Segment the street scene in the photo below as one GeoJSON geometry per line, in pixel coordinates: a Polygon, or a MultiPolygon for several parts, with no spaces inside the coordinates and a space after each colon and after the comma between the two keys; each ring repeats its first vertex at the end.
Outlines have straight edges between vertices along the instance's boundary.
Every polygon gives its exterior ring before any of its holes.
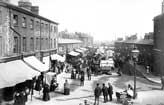
{"type": "MultiPolygon", "coordinates": [[[[85,85],[82,87],[80,87],[80,81],[76,80],[71,80],[70,78],[70,74],[63,73],[59,78],[61,77],[63,79],[69,78],[68,80],[70,84],[70,90],[71,88],[70,95],[68,96],[64,96],[62,93],[63,89],[61,85],[61,89],[57,89],[56,92],[52,93],[50,93],[51,99],[49,102],[43,102],[41,98],[42,95],[38,95],[36,92],[36,95],[32,101],[28,101],[27,105],[41,105],[39,104],[48,105],[54,104],[65,105],[70,104],[75,105],[75,104],[79,105],[81,103],[84,105],[86,99],[89,105],[93,105],[94,103],[94,89],[96,85],[96,83],[103,83],[107,84],[109,81],[113,86],[113,91],[115,92],[119,92],[124,91],[127,87],[128,84],[133,84],[133,77],[126,77],[124,76],[120,77],[119,78],[117,74],[113,74],[112,76],[105,75],[95,76],[92,77],[92,81],[85,80],[85,85]]],[[[137,81],[137,85],[138,98],[135,100],[133,105],[145,105],[149,104],[154,105],[163,105],[163,94],[164,92],[159,89],[161,88],[160,84],[152,83],[142,78],[138,78],[137,81]]],[[[117,102],[116,94],[114,92],[113,97],[113,101],[109,101],[105,103],[104,102],[103,96],[100,96],[100,105],[121,105],[121,103],[117,102]]],[[[64,81],[64,80],[60,82],[63,83],[64,81]]]]}
{"type": "Polygon", "coordinates": [[[0,0],[0,105],[164,105],[164,34],[164,0],[141,0],[143,1],[135,0],[64,0],[0,0]]]}

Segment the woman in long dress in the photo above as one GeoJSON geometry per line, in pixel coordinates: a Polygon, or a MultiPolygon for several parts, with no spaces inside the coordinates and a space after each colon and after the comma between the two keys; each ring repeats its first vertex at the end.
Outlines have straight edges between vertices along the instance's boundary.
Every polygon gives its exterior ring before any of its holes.
{"type": "Polygon", "coordinates": [[[45,84],[43,88],[43,100],[46,101],[50,100],[50,94],[49,96],[50,88],[48,84],[45,84]]]}
{"type": "Polygon", "coordinates": [[[70,93],[70,91],[69,84],[67,80],[65,80],[64,87],[64,95],[69,95],[70,93]]]}

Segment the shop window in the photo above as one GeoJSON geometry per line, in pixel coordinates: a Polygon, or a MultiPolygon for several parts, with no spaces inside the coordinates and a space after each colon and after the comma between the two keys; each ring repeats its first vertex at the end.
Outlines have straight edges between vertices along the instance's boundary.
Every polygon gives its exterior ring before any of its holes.
{"type": "Polygon", "coordinates": [[[22,27],[26,28],[25,27],[27,26],[26,21],[26,17],[23,17],[22,20],[22,27]]]}
{"type": "Polygon", "coordinates": [[[14,26],[18,26],[18,15],[15,15],[14,13],[13,18],[13,24],[14,26]]]}
{"type": "Polygon", "coordinates": [[[23,51],[26,52],[26,37],[23,37],[23,51]]]}

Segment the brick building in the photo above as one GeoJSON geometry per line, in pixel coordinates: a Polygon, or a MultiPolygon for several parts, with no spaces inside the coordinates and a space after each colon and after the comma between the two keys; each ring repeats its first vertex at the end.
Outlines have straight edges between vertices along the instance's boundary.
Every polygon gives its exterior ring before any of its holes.
{"type": "Polygon", "coordinates": [[[57,45],[58,24],[58,23],[55,22],[39,15],[39,7],[37,6],[32,6],[31,2],[21,0],[18,2],[18,6],[5,2],[1,1],[0,4],[0,55],[1,61],[5,60],[4,58],[18,57],[18,56],[22,55],[35,54],[38,58],[42,59],[42,57],[47,55],[51,53],[56,53],[57,45]]]}
{"type": "Polygon", "coordinates": [[[152,38],[153,34],[151,33],[147,34],[149,33],[146,33],[144,39],[128,38],[125,40],[119,40],[115,41],[115,53],[119,53],[121,57],[122,56],[131,56],[131,51],[135,48],[137,48],[140,52],[138,59],[138,63],[145,66],[145,68],[148,64],[150,66],[151,70],[152,73],[156,73],[156,69],[154,69],[153,65],[154,61],[153,60],[153,56],[154,42],[152,38]]]}
{"type": "Polygon", "coordinates": [[[159,15],[154,18],[154,61],[155,61],[154,63],[154,67],[157,71],[158,73],[164,75],[164,63],[163,65],[164,59],[164,0],[162,3],[162,14],[159,15]]]}

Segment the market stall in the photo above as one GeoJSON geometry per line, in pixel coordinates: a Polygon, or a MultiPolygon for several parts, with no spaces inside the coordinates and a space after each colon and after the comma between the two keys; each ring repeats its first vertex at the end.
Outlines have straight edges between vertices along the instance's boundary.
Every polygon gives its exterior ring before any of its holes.
{"type": "Polygon", "coordinates": [[[16,61],[12,61],[5,63],[0,63],[0,69],[1,67],[0,74],[0,88],[8,87],[13,86],[17,84],[33,78],[34,77],[39,75],[40,73],[37,71],[33,69],[27,65],[21,60],[14,60],[16,61]]]}
{"type": "Polygon", "coordinates": [[[32,67],[41,72],[47,72],[49,70],[49,66],[48,66],[44,64],[34,56],[28,56],[30,57],[25,57],[24,60],[28,65],[32,67]]]}

